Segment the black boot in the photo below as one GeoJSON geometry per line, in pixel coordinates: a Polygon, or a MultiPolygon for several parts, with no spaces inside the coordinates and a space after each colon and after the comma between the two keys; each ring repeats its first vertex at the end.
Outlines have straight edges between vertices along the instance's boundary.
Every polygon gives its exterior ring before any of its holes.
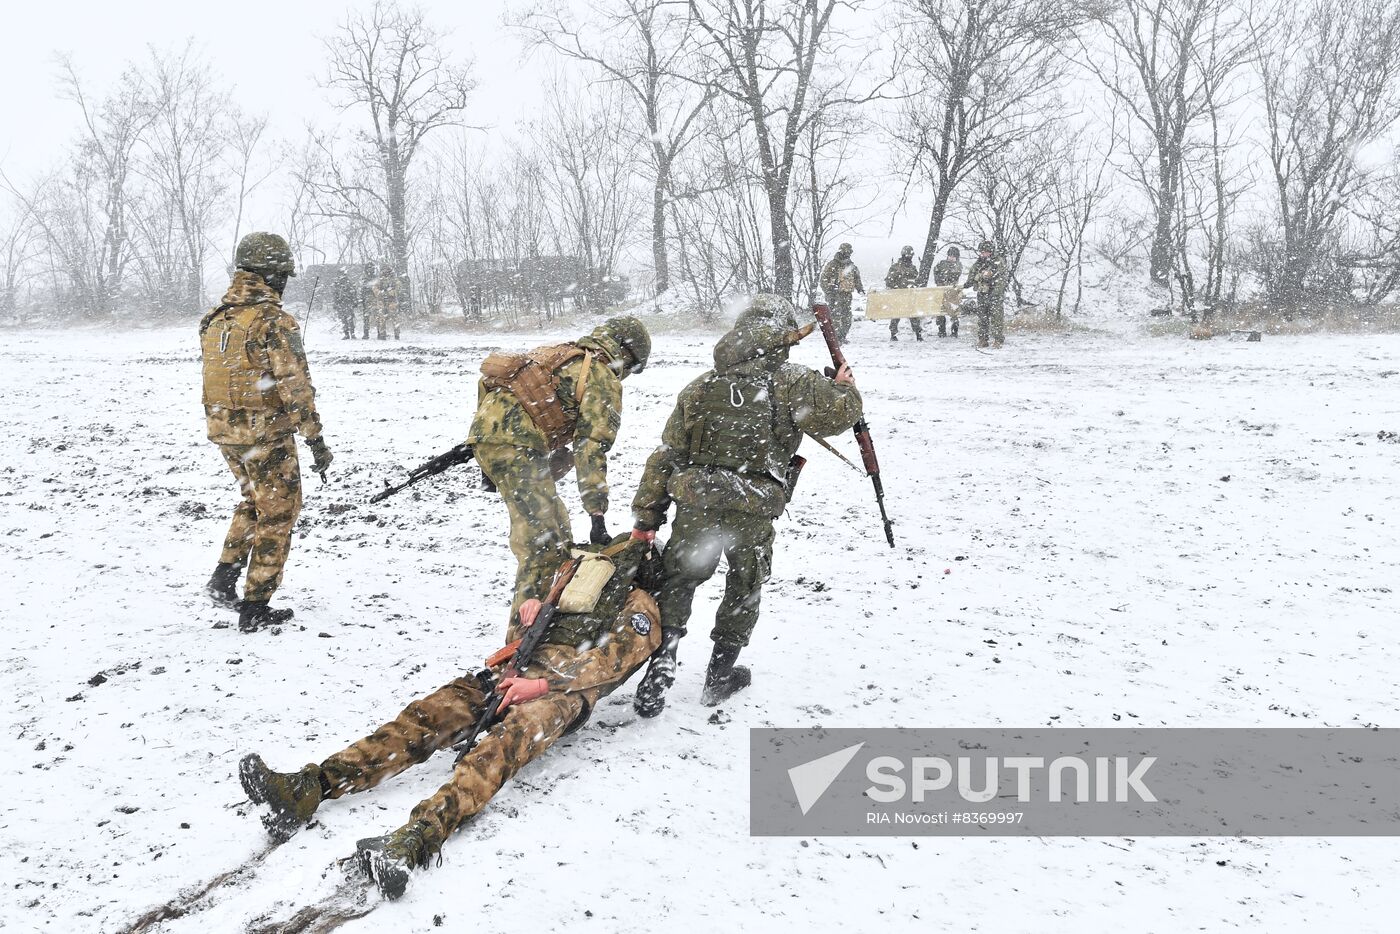
{"type": "Polygon", "coordinates": [[[749,685],[751,681],[751,673],[747,667],[734,665],[741,649],[721,643],[716,643],[707,671],[705,687],[702,693],[701,701],[704,706],[715,706],[749,685]]]}
{"type": "Polygon", "coordinates": [[[243,569],[240,564],[219,562],[206,586],[207,592],[215,604],[233,608],[238,602],[237,583],[243,569]]]}
{"type": "Polygon", "coordinates": [[[414,869],[425,867],[440,847],[432,837],[430,825],[420,820],[383,836],[363,839],[357,842],[357,862],[362,872],[375,882],[384,897],[390,901],[402,898],[414,869]]]}
{"type": "Polygon", "coordinates": [[[677,666],[676,655],[682,634],[678,630],[662,628],[662,643],[653,654],[647,671],[638,686],[634,699],[633,706],[636,713],[643,718],[651,718],[659,715],[665,706],[665,694],[673,686],[677,666]]]}
{"type": "Polygon", "coordinates": [[[251,754],[240,760],[238,772],[241,785],[253,803],[261,808],[260,818],[270,837],[277,843],[285,842],[302,826],[306,824],[317,809],[325,794],[319,765],[309,765],[295,773],[280,773],[270,770],[257,754],[251,754]]]}
{"type": "Polygon", "coordinates": [[[267,601],[249,601],[245,600],[239,603],[239,628],[241,632],[250,633],[266,627],[285,623],[294,617],[294,611],[286,608],[271,608],[267,601]]]}

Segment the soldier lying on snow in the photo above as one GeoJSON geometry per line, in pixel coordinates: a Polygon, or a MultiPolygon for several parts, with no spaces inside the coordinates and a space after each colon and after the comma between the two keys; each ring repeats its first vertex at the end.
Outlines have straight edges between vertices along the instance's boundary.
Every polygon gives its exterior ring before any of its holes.
{"type": "MultiPolygon", "coordinates": [[[[487,661],[488,669],[458,678],[405,708],[393,721],[318,764],[309,764],[296,773],[273,773],[256,754],[245,757],[238,768],[243,789],[261,809],[264,826],[275,841],[285,841],[310,819],[322,801],[369,789],[469,735],[490,698],[494,683],[505,713],[457,763],[449,781],[413,809],[406,824],[388,835],[361,840],[357,845],[358,866],[375,881],[386,898],[395,899],[404,893],[412,869],[425,866],[457,828],[480,811],[507,780],[561,737],[583,725],[597,701],[612,692],[643,665],[660,643],[659,611],[653,597],[660,589],[660,560],[648,542],[619,536],[611,545],[587,548],[612,562],[613,572],[596,596],[584,583],[579,593],[567,588],[530,664],[514,675],[505,670],[508,655],[502,651],[487,661]]],[[[533,598],[520,606],[520,623],[527,628],[535,622],[542,604],[533,598]]],[[[578,572],[576,583],[587,577],[596,586],[603,574],[578,572]]]]}

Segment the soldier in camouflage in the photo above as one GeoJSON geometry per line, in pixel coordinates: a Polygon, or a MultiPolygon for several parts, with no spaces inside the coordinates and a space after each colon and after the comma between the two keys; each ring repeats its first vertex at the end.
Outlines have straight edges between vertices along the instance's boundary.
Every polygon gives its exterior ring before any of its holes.
{"type": "Polygon", "coordinates": [[[371,284],[371,308],[376,327],[377,340],[386,340],[388,332],[391,328],[395,340],[400,339],[400,328],[401,312],[399,288],[399,280],[390,266],[386,265],[380,268],[380,274],[371,284]]]}
{"type": "MultiPolygon", "coordinates": [[[[913,261],[914,251],[913,246],[905,246],[901,252],[901,256],[889,269],[885,278],[885,286],[890,289],[907,289],[917,286],[918,271],[913,261]]],[[[910,324],[917,341],[922,341],[922,319],[918,317],[910,317],[910,324]]],[[[898,341],[899,318],[893,318],[890,322],[890,341],[898,341]]]]}
{"type": "Polygon", "coordinates": [[[355,335],[356,314],[361,310],[361,288],[346,267],[342,266],[337,268],[337,272],[332,288],[332,302],[334,310],[342,326],[342,339],[353,339],[355,335]]]}
{"type": "Polygon", "coordinates": [[[618,317],[572,343],[539,347],[527,354],[492,354],[483,365],[478,407],[466,441],[473,445],[475,460],[506,503],[511,525],[510,544],[518,563],[512,612],[526,599],[543,597],[549,574],[567,557],[567,545],[572,539],[570,518],[555,484],[576,466],[581,503],[591,522],[591,538],[596,542],[608,539],[604,518],[609,504],[607,457],[621,424],[622,380],[645,369],[652,343],[645,326],[635,317],[618,317]]]}
{"type": "Polygon", "coordinates": [[[1001,257],[996,255],[995,246],[990,240],[984,240],[979,246],[979,257],[969,270],[966,285],[974,289],[977,297],[978,346],[1000,348],[1004,342],[1004,298],[1009,279],[1008,271],[1001,257]]]}
{"type": "MultiPolygon", "coordinates": [[[[360,865],[391,900],[402,896],[412,870],[426,865],[458,827],[482,810],[504,783],[562,736],[582,727],[596,705],[639,669],[660,643],[659,612],[651,592],[659,589],[659,561],[650,545],[620,536],[602,551],[614,564],[614,572],[589,612],[557,613],[531,664],[518,674],[505,670],[510,655],[502,650],[487,661],[488,669],[458,678],[425,697],[410,703],[396,718],[338,753],[293,773],[273,773],[256,754],[245,757],[239,765],[240,780],[273,840],[284,842],[309,820],[324,800],[365,791],[459,741],[475,726],[494,684],[503,695],[504,715],[456,765],[449,781],[413,809],[406,824],[388,835],[361,840],[357,847],[360,865]]],[[[541,607],[537,600],[521,605],[521,624],[532,625],[541,607]]]]}
{"type": "Polygon", "coordinates": [[[314,454],[314,469],[323,474],[333,460],[325,442],[297,323],[281,306],[281,294],[296,268],[288,244],[281,236],[262,232],[246,235],[236,249],[234,278],[220,305],[202,319],[199,330],[203,365],[203,398],[209,439],[217,445],[243,493],[207,589],[217,603],[239,608],[239,628],[246,632],[291,618],[292,610],[270,608],[268,602],[280,583],[301,501],[300,472],[293,434],[300,433],[314,454]],[[247,571],[243,599],[238,601],[236,585],[246,565],[247,571]]]}
{"type": "Polygon", "coordinates": [[[841,243],[833,259],[824,267],[820,277],[820,284],[831,312],[838,339],[841,344],[845,344],[852,325],[852,297],[854,292],[865,293],[859,269],[851,260],[853,249],[851,243],[841,243]]]}
{"type": "MultiPolygon", "coordinates": [[[[943,287],[956,287],[963,271],[958,247],[954,246],[947,250],[946,258],[935,265],[932,271],[933,285],[943,287]]],[[[942,338],[948,336],[947,319],[951,317],[951,335],[956,339],[959,329],[959,315],[955,307],[951,315],[937,315],[938,336],[942,338]]]]}
{"type": "Polygon", "coordinates": [[[655,716],[663,710],[665,694],[674,681],[678,643],[685,633],[696,588],[714,574],[722,555],[727,561],[726,588],[711,635],[714,645],[701,701],[712,706],[749,684],[749,670],[734,664],[757,623],[762,586],[770,571],[775,519],[784,511],[791,494],[792,459],[803,436],[828,437],[850,429],[862,415],[862,400],[847,367],[832,381],[814,370],[787,362],[790,347],[811,332],[812,325],[798,329],[792,303],[775,295],[759,295],[714,348],[714,368],[684,388],[664,429],[662,444],[649,458],[633,506],[636,537],[650,540],[664,523],[673,501],[677,508],[673,531],[664,555],[666,578],[659,600],[664,623],[663,642],[637,692],[635,706],[640,716],[655,716]]]}

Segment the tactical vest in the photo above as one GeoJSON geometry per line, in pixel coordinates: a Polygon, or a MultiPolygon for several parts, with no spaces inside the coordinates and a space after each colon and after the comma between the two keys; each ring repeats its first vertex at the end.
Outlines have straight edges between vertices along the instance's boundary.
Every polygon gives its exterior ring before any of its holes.
{"type": "Polygon", "coordinates": [[[485,389],[507,391],[514,395],[534,423],[545,436],[550,450],[561,449],[572,440],[577,416],[577,404],[582,402],[588,376],[591,353],[573,344],[563,344],[538,348],[525,354],[498,352],[490,354],[480,366],[485,389]],[[559,397],[560,378],[557,371],[569,362],[580,357],[585,357],[585,365],[578,380],[572,416],[559,397]]]}
{"type": "MultiPolygon", "coordinates": [[[[646,543],[630,541],[617,553],[610,555],[616,569],[603,590],[590,613],[557,613],[543,639],[545,644],[566,645],[576,648],[595,645],[603,633],[609,631],[613,626],[649,549],[646,543]]],[[[577,551],[610,552],[617,546],[599,546],[576,546],[577,551]]]]}
{"type": "Polygon", "coordinates": [[[774,463],[778,448],[776,420],[777,414],[773,377],[768,374],[729,374],[711,373],[704,379],[691,419],[686,423],[688,461],[693,465],[724,468],[744,473],[765,475],[780,483],[784,482],[785,466],[774,463]]]}
{"type": "Polygon", "coordinates": [[[201,345],[203,364],[203,402],[205,406],[236,410],[269,411],[283,408],[283,403],[276,390],[270,362],[264,348],[252,338],[252,333],[264,312],[263,306],[259,304],[226,308],[212,312],[201,330],[201,345]]]}

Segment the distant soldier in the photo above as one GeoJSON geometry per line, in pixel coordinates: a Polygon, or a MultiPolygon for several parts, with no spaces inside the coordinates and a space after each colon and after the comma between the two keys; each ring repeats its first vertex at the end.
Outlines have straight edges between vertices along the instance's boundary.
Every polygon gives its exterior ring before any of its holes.
{"type": "Polygon", "coordinates": [[[969,270],[966,286],[974,289],[977,297],[978,347],[991,346],[995,348],[1003,347],[1004,340],[1004,298],[1009,278],[1008,272],[1002,259],[995,254],[995,246],[990,240],[983,240],[979,246],[979,257],[969,270]]]}
{"type": "Polygon", "coordinates": [[[839,342],[845,344],[852,325],[852,297],[854,292],[865,293],[859,270],[851,260],[853,249],[851,243],[841,243],[833,259],[826,264],[820,276],[820,284],[831,311],[839,342]]]}
{"type": "MultiPolygon", "coordinates": [[[[443,787],[414,807],[405,824],[388,835],[358,841],[356,862],[389,900],[402,897],[414,869],[426,868],[452,833],[486,807],[490,799],[516,772],[550,748],[562,736],[582,727],[598,703],[641,667],[660,642],[660,620],[653,597],[658,579],[647,566],[657,563],[647,545],[620,538],[613,550],[614,573],[590,612],[556,613],[531,664],[519,673],[505,671],[505,658],[487,659],[494,681],[503,693],[504,715],[458,763],[443,787]]],[[[268,834],[278,843],[289,839],[327,800],[365,791],[448,748],[471,731],[488,701],[483,672],[458,677],[434,692],[409,704],[395,719],[341,751],[291,774],[271,771],[258,755],[247,755],[239,764],[240,784],[257,807],[268,834]]],[[[520,608],[527,625],[534,625],[541,605],[532,600],[520,608]]]]}
{"type": "Polygon", "coordinates": [[[551,573],[566,559],[572,536],[570,518],[555,486],[576,464],[581,502],[591,521],[591,540],[608,541],[605,518],[608,507],[607,457],[621,424],[623,378],[645,369],[651,350],[651,337],[640,320],[627,316],[611,319],[575,342],[539,347],[525,354],[493,353],[482,363],[478,408],[466,440],[473,445],[475,460],[506,503],[511,522],[510,545],[518,563],[512,612],[526,599],[543,597],[551,573]]]}
{"type": "Polygon", "coordinates": [[[377,267],[372,263],[363,263],[360,290],[360,301],[363,317],[363,328],[362,339],[369,340],[372,320],[376,314],[373,287],[377,274],[377,267]]]}
{"type": "MultiPolygon", "coordinates": [[[[960,251],[955,245],[947,250],[946,258],[935,265],[932,274],[934,286],[956,287],[962,275],[963,269],[960,259],[960,251]]],[[[959,315],[956,309],[949,315],[937,316],[938,337],[942,338],[947,336],[947,319],[951,316],[951,335],[956,338],[959,332],[959,315]]]]}
{"type": "Polygon", "coordinates": [[[386,265],[381,267],[379,276],[371,283],[371,296],[378,340],[386,339],[388,330],[392,328],[394,339],[400,339],[400,322],[401,314],[399,282],[391,267],[386,265]]]}
{"type": "Polygon", "coordinates": [[[239,629],[247,632],[292,618],[291,609],[270,609],[268,602],[281,581],[293,527],[301,506],[300,470],[293,434],[300,432],[314,455],[314,469],[324,475],[333,458],[324,441],[300,334],[294,318],[283,310],[280,298],[295,267],[289,246],[282,236],[260,232],[246,235],[236,249],[234,278],[220,305],[204,317],[199,328],[203,365],[203,396],[209,439],[216,443],[239,484],[244,499],[236,509],[208,590],[217,603],[239,607],[239,629]],[[248,573],[242,602],[237,600],[236,584],[246,565],[248,573]]]}
{"type": "Polygon", "coordinates": [[[359,285],[346,267],[339,266],[332,288],[333,308],[342,325],[342,339],[354,339],[356,317],[361,308],[361,291],[359,285]]]}
{"type": "MultiPolygon", "coordinates": [[[[908,289],[916,286],[919,272],[913,261],[914,251],[913,246],[904,246],[899,259],[890,267],[885,278],[885,286],[890,289],[908,289]]],[[[910,323],[917,341],[922,341],[922,319],[918,317],[910,317],[910,323]]],[[[897,341],[899,319],[895,318],[890,320],[890,341],[897,341]]]]}
{"type": "Polygon", "coordinates": [[[749,669],[734,664],[757,624],[762,586],[770,574],[775,519],[784,511],[791,494],[792,459],[804,434],[825,438],[850,429],[862,414],[862,398],[847,367],[830,380],[812,369],[787,362],[790,347],[812,332],[812,324],[798,330],[792,303],[775,295],[759,295],[714,348],[714,368],[684,388],[664,429],[661,446],[649,457],[633,506],[635,537],[652,540],[674,501],[677,508],[672,534],[663,556],[666,579],[659,598],[663,622],[663,641],[636,693],[634,707],[642,717],[659,715],[675,676],[678,645],[686,630],[696,588],[715,573],[722,555],[727,561],[726,588],[711,635],[714,645],[701,702],[713,706],[750,684],[749,669]]]}

